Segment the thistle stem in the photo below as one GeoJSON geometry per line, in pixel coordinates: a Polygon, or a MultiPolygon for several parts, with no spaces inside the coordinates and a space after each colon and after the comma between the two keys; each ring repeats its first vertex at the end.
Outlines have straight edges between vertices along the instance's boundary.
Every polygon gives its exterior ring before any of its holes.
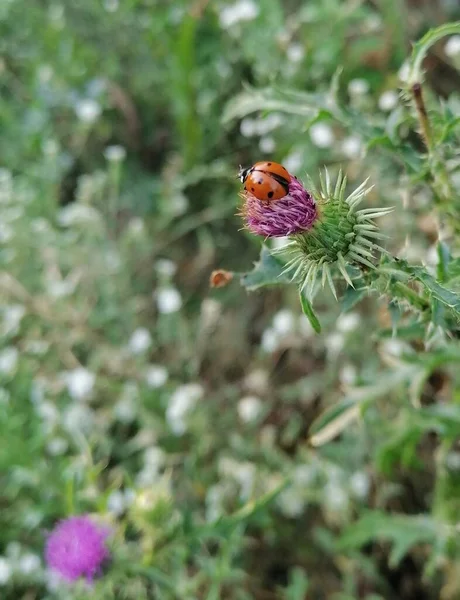
{"type": "Polygon", "coordinates": [[[419,121],[422,131],[422,136],[429,152],[431,154],[433,150],[433,139],[432,130],[425,104],[423,94],[421,83],[414,83],[411,89],[419,121]]]}

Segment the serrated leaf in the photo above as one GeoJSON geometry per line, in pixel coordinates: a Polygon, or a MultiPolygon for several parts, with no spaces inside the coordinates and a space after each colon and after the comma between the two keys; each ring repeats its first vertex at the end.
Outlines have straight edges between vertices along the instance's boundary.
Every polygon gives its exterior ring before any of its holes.
{"type": "Polygon", "coordinates": [[[404,383],[412,380],[422,367],[414,365],[409,365],[396,370],[381,374],[373,385],[356,387],[335,405],[327,409],[314,420],[310,428],[310,443],[314,446],[319,446],[330,441],[345,430],[350,423],[357,419],[363,406],[387,394],[404,383]]]}
{"type": "Polygon", "coordinates": [[[321,333],[321,326],[319,321],[313,309],[312,305],[305,295],[304,293],[300,292],[299,297],[303,312],[309,321],[316,333],[321,333]]]}
{"type": "Polygon", "coordinates": [[[389,562],[392,567],[396,567],[414,545],[421,543],[432,543],[436,541],[439,525],[428,516],[396,515],[388,514],[378,511],[371,511],[364,514],[359,520],[348,527],[338,542],[338,550],[358,549],[371,541],[386,541],[392,544],[389,562]]]}
{"type": "Polygon", "coordinates": [[[240,281],[242,286],[249,291],[253,291],[266,286],[285,284],[290,284],[292,279],[286,274],[282,275],[282,271],[284,266],[281,261],[271,254],[270,250],[265,244],[262,248],[259,260],[255,265],[253,270],[241,276],[240,281]]]}
{"type": "Polygon", "coordinates": [[[241,118],[256,111],[279,111],[284,113],[297,115],[310,119],[314,119],[319,112],[324,109],[325,103],[324,94],[312,94],[294,91],[295,90],[284,90],[273,87],[258,89],[249,86],[245,86],[245,90],[230,100],[224,110],[221,123],[225,124],[237,118],[241,118]]]}
{"type": "Polygon", "coordinates": [[[418,266],[411,266],[406,261],[399,259],[382,265],[382,271],[387,270],[387,272],[396,276],[399,274],[408,276],[418,281],[422,284],[426,291],[430,293],[436,299],[454,312],[457,318],[460,318],[460,295],[453,291],[446,288],[437,282],[437,281],[424,267],[418,266]]]}
{"type": "Polygon", "coordinates": [[[414,44],[409,64],[410,66],[408,81],[408,85],[411,86],[416,83],[421,83],[423,76],[423,72],[422,65],[427,53],[431,46],[444,37],[450,35],[460,34],[460,22],[456,22],[452,23],[448,23],[432,29],[427,32],[419,41],[414,44]]]}

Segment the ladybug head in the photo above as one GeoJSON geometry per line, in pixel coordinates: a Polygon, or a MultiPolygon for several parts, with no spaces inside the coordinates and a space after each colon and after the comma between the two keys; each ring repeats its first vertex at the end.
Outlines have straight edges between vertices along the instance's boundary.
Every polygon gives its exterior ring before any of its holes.
{"type": "Polygon", "coordinates": [[[243,168],[240,164],[239,167],[239,171],[238,176],[241,182],[244,183],[249,174],[252,169],[252,167],[247,168],[243,168]]]}

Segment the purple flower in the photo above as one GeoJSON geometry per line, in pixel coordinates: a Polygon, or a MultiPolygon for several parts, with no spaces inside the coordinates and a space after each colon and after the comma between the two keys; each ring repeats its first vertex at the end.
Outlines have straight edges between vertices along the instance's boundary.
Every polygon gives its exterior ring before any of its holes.
{"type": "Polygon", "coordinates": [[[90,582],[100,571],[101,565],[110,556],[105,544],[106,538],[109,534],[109,529],[96,524],[87,516],[76,516],[63,520],[57,525],[48,538],[45,550],[45,558],[49,567],[60,574],[66,581],[74,581],[83,575],[90,582]]]}
{"type": "Polygon", "coordinates": [[[266,237],[279,237],[302,233],[310,229],[317,218],[316,204],[311,194],[305,189],[297,178],[291,176],[288,194],[280,199],[268,202],[259,199],[249,192],[244,191],[242,195],[244,202],[241,213],[246,222],[247,228],[254,233],[266,237]]]}

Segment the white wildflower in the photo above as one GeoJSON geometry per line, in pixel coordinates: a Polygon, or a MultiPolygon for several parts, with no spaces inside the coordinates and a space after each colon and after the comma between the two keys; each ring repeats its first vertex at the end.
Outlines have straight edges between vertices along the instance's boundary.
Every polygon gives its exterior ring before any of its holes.
{"type": "Polygon", "coordinates": [[[152,343],[152,338],[150,332],[145,328],[137,328],[133,333],[128,343],[128,347],[131,353],[135,355],[145,353],[150,347],[152,343]]]}
{"type": "Polygon", "coordinates": [[[177,388],[170,398],[166,412],[166,419],[171,429],[175,435],[181,435],[186,431],[187,427],[186,419],[188,415],[194,407],[196,403],[203,395],[204,391],[201,385],[196,383],[186,384],[177,388]]]}
{"type": "Polygon", "coordinates": [[[277,332],[272,328],[268,328],[262,333],[261,343],[261,347],[264,352],[268,353],[272,353],[278,348],[279,344],[279,338],[277,332]]]}
{"type": "Polygon", "coordinates": [[[284,158],[283,163],[285,167],[290,173],[294,173],[298,172],[301,168],[303,164],[304,158],[304,153],[300,150],[294,150],[284,158]]]}
{"type": "Polygon", "coordinates": [[[368,81],[364,79],[359,79],[357,78],[350,81],[348,85],[348,91],[351,96],[361,96],[366,95],[369,91],[370,87],[368,81]]]}
{"type": "Polygon", "coordinates": [[[69,433],[73,434],[81,432],[88,432],[92,429],[94,422],[94,413],[89,407],[83,404],[73,404],[66,408],[62,416],[62,422],[64,427],[69,433]]]}
{"type": "Polygon", "coordinates": [[[123,146],[117,145],[113,145],[107,147],[104,151],[104,156],[108,162],[120,162],[124,160],[126,156],[126,150],[123,146]]]}
{"type": "Polygon", "coordinates": [[[67,227],[79,225],[88,225],[100,221],[100,214],[96,209],[90,206],[78,203],[71,203],[59,212],[57,218],[58,223],[62,226],[67,227]]]}
{"type": "Polygon", "coordinates": [[[167,369],[163,365],[150,364],[145,373],[145,380],[148,387],[155,389],[162,387],[167,381],[169,376],[167,369]]]}
{"type": "Polygon", "coordinates": [[[242,421],[246,423],[250,423],[257,419],[261,412],[263,406],[262,402],[258,397],[254,396],[246,396],[239,401],[237,409],[239,416],[242,421]]]}
{"type": "Polygon", "coordinates": [[[361,321],[361,318],[359,314],[354,312],[347,312],[349,313],[344,313],[338,317],[336,325],[338,331],[344,333],[348,333],[356,329],[359,325],[361,321]]]}
{"type": "Polygon", "coordinates": [[[101,115],[102,109],[99,103],[92,99],[89,98],[78,101],[75,107],[75,111],[77,116],[83,123],[87,124],[91,124],[95,122],[99,117],[101,115]]]}
{"type": "Polygon", "coordinates": [[[295,322],[294,314],[290,310],[286,309],[282,309],[275,314],[273,318],[273,330],[280,336],[286,336],[294,330],[295,322]]]}
{"type": "Polygon", "coordinates": [[[17,565],[17,569],[24,575],[30,575],[39,570],[41,566],[41,562],[39,556],[35,554],[31,553],[26,553],[19,559],[17,565]]]}
{"type": "Polygon", "coordinates": [[[156,261],[154,266],[157,273],[162,276],[172,278],[177,270],[177,266],[171,259],[161,258],[156,261]]]}
{"type": "Polygon", "coordinates": [[[116,516],[120,516],[125,510],[126,506],[125,500],[125,496],[123,492],[119,490],[113,490],[109,495],[107,499],[107,510],[111,513],[116,516]]]}
{"type": "Polygon", "coordinates": [[[0,557],[0,585],[4,585],[8,583],[12,574],[12,569],[10,565],[10,562],[5,558],[1,556],[0,557]]]}
{"type": "Polygon", "coordinates": [[[93,390],[96,379],[95,374],[83,367],[78,367],[71,371],[68,371],[63,374],[63,378],[70,396],[75,400],[83,400],[90,396],[90,395],[93,390]]]}
{"type": "Polygon", "coordinates": [[[9,346],[0,351],[0,373],[7,375],[12,375],[16,370],[19,357],[18,349],[12,346],[9,346]]]}
{"type": "Polygon", "coordinates": [[[156,294],[157,306],[160,313],[164,314],[168,314],[173,313],[179,311],[182,305],[182,300],[181,296],[179,292],[176,288],[170,287],[165,287],[159,289],[156,294]]]}
{"type": "Polygon", "coordinates": [[[343,348],[345,344],[345,338],[343,334],[339,332],[331,334],[325,338],[325,342],[324,343],[326,348],[328,352],[331,356],[337,356],[343,348]]]}
{"type": "Polygon", "coordinates": [[[305,50],[303,45],[299,43],[293,43],[288,46],[286,51],[287,57],[289,61],[294,63],[298,63],[302,61],[305,55],[305,50]]]}
{"type": "Polygon", "coordinates": [[[331,127],[325,123],[320,122],[312,125],[309,130],[311,140],[315,146],[322,149],[329,148],[334,144],[335,138],[334,133],[331,127]]]}
{"type": "Polygon", "coordinates": [[[300,491],[291,486],[280,493],[277,499],[278,506],[283,515],[288,518],[295,518],[301,516],[305,507],[305,501],[300,491]]]}
{"type": "Polygon", "coordinates": [[[456,57],[460,56],[460,35],[452,35],[447,41],[444,48],[446,55],[450,57],[456,57]]]}
{"type": "Polygon", "coordinates": [[[397,92],[393,90],[388,90],[383,92],[378,101],[378,105],[381,110],[385,112],[388,112],[392,110],[397,106],[399,98],[397,92]]]}
{"type": "Polygon", "coordinates": [[[54,437],[48,441],[46,448],[49,454],[53,456],[57,456],[62,455],[67,451],[68,447],[68,442],[64,438],[60,437],[54,437]]]}
{"type": "Polygon", "coordinates": [[[260,138],[259,144],[259,148],[262,153],[268,154],[272,153],[275,149],[276,145],[274,140],[273,137],[267,136],[260,138]]]}
{"type": "Polygon", "coordinates": [[[370,488],[370,480],[369,476],[366,472],[362,471],[356,471],[351,477],[349,481],[351,491],[355,498],[363,500],[367,498],[370,488]]]}
{"type": "Polygon", "coordinates": [[[6,336],[18,334],[20,323],[26,312],[25,307],[18,304],[13,305],[5,306],[3,310],[2,335],[6,336]]]}
{"type": "Polygon", "coordinates": [[[239,0],[231,5],[226,6],[220,11],[219,16],[220,25],[224,29],[229,28],[240,22],[253,20],[259,14],[259,8],[256,3],[251,0],[239,0]]]}
{"type": "Polygon", "coordinates": [[[361,154],[363,146],[362,145],[362,141],[360,137],[356,135],[350,135],[343,140],[341,146],[343,154],[350,159],[358,158],[361,154]]]}
{"type": "Polygon", "coordinates": [[[247,117],[243,119],[242,120],[240,124],[240,132],[243,137],[251,137],[255,135],[256,133],[256,124],[255,120],[248,117],[247,117]]]}

